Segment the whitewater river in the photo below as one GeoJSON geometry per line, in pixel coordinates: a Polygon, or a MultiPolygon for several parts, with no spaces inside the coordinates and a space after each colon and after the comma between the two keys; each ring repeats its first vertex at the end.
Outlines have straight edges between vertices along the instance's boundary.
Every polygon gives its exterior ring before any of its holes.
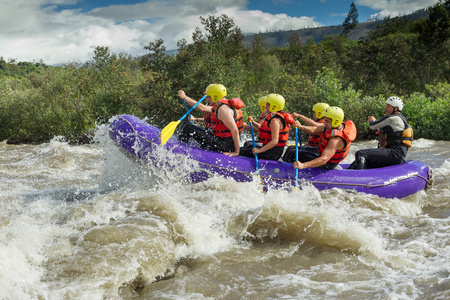
{"type": "MultiPolygon", "coordinates": [[[[336,190],[318,192],[313,186],[305,186],[301,191],[282,191],[272,190],[262,195],[259,182],[239,183],[218,177],[196,184],[187,184],[180,173],[144,165],[124,155],[108,137],[106,127],[99,127],[96,134],[97,144],[72,146],[56,138],[49,143],[37,145],[9,145],[0,141],[0,299],[450,299],[450,142],[416,140],[408,158],[425,162],[434,170],[435,182],[432,188],[403,199],[388,199],[336,190]]],[[[376,147],[374,142],[360,142],[355,145],[347,162],[352,160],[357,149],[376,147]]]]}

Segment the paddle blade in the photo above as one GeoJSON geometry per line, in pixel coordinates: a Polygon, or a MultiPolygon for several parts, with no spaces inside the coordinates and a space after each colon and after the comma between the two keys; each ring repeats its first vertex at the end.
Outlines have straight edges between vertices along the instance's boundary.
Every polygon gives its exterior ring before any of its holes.
{"type": "Polygon", "coordinates": [[[181,121],[179,120],[177,121],[173,121],[166,126],[161,132],[161,145],[164,145],[170,138],[173,134],[176,128],[181,121]]]}

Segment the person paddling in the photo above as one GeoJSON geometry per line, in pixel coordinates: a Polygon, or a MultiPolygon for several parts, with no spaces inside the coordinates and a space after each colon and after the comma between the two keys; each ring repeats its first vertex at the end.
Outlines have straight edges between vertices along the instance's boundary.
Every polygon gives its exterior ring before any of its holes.
{"type": "MultiPolygon", "coordinates": [[[[292,145],[287,148],[283,157],[283,161],[292,163],[296,160],[295,157],[296,152],[301,151],[303,156],[309,155],[313,159],[317,157],[319,144],[320,140],[320,136],[311,134],[308,139],[308,143],[304,146],[297,147],[298,150],[296,150],[296,145],[292,146],[292,145]]],[[[291,114],[295,119],[299,119],[303,121],[308,126],[322,126],[324,122],[323,115],[324,110],[330,106],[326,103],[316,103],[313,107],[313,116],[314,120],[307,117],[301,114],[295,112],[291,114]]]]}
{"type": "MultiPolygon", "coordinates": [[[[210,130],[212,127],[211,115],[211,111],[207,109],[203,109],[201,105],[201,104],[194,109],[201,112],[202,112],[203,116],[202,118],[198,118],[196,117],[190,116],[189,120],[195,122],[199,123],[203,123],[206,130],[210,130]]],[[[178,96],[185,101],[189,103],[189,105],[193,106],[198,102],[188,97],[187,97],[184,91],[180,90],[179,92],[178,90],[178,96]]],[[[206,105],[211,107],[215,105],[214,104],[209,96],[207,99],[206,105]]],[[[206,90],[207,90],[215,84],[210,84],[202,94],[206,95],[206,90]]]]}
{"type": "Polygon", "coordinates": [[[278,94],[269,94],[266,98],[265,112],[260,115],[259,122],[255,122],[250,116],[249,122],[251,122],[259,133],[259,138],[258,140],[263,146],[251,147],[242,147],[240,150],[240,156],[252,157],[254,154],[258,154],[259,158],[271,160],[278,160],[282,155],[288,139],[290,126],[295,122],[292,115],[284,111],[285,101],[284,97],[278,94]]]}
{"type": "MultiPolygon", "coordinates": [[[[239,155],[240,145],[240,134],[243,130],[243,118],[241,109],[245,104],[238,98],[226,99],[227,91],[225,87],[221,84],[209,85],[206,91],[207,101],[212,101],[215,106],[211,106],[200,104],[197,106],[201,112],[210,112],[212,125],[210,132],[189,122],[184,122],[181,126],[178,134],[180,141],[187,143],[191,138],[198,142],[201,148],[224,153],[230,156],[235,156],[239,155]]],[[[189,105],[195,105],[196,101],[188,97],[180,90],[178,94],[180,98],[184,96],[189,105]]]]}
{"type": "Polygon", "coordinates": [[[318,167],[329,170],[337,168],[339,163],[346,158],[350,150],[351,143],[355,140],[357,132],[355,124],[350,120],[344,122],[344,113],[341,108],[332,106],[325,109],[323,113],[324,120],[324,124],[320,126],[303,126],[297,120],[294,125],[294,126],[307,133],[312,134],[319,135],[320,139],[319,146],[319,156],[313,159],[301,157],[299,151],[299,160],[294,162],[294,167],[300,169],[318,167]]]}

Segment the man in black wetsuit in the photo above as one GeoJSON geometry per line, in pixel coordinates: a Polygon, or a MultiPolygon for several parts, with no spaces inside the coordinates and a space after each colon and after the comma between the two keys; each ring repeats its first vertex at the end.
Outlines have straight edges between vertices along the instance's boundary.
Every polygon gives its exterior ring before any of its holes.
{"type": "Polygon", "coordinates": [[[413,130],[401,112],[403,108],[403,101],[398,97],[393,96],[386,100],[385,115],[382,119],[376,120],[374,116],[370,116],[368,120],[370,128],[374,130],[380,129],[378,149],[368,149],[360,150],[355,153],[355,161],[350,165],[348,169],[368,169],[377,168],[400,164],[404,163],[408,149],[412,145],[413,135],[413,130]]]}

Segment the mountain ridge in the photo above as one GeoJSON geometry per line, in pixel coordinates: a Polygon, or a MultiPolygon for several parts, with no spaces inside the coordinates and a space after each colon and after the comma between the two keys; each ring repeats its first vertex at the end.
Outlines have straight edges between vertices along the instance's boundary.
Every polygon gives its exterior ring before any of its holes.
{"type": "MultiPolygon", "coordinates": [[[[268,48],[278,47],[281,48],[288,46],[289,40],[295,32],[297,34],[301,37],[302,42],[305,43],[311,38],[317,44],[327,36],[331,36],[341,34],[345,28],[341,25],[333,25],[331,26],[315,27],[305,28],[294,30],[269,32],[253,34],[248,34],[243,38],[243,43],[246,48],[251,49],[254,40],[257,36],[261,37],[264,45],[268,48]]],[[[368,21],[358,24],[355,29],[351,30],[347,36],[349,40],[358,40],[366,37],[368,33],[375,30],[377,25],[382,24],[385,20],[378,20],[374,21],[368,21]]],[[[424,19],[428,18],[429,10],[427,9],[422,9],[407,15],[399,16],[401,18],[405,18],[408,20],[416,20],[421,18],[424,19]]]]}

